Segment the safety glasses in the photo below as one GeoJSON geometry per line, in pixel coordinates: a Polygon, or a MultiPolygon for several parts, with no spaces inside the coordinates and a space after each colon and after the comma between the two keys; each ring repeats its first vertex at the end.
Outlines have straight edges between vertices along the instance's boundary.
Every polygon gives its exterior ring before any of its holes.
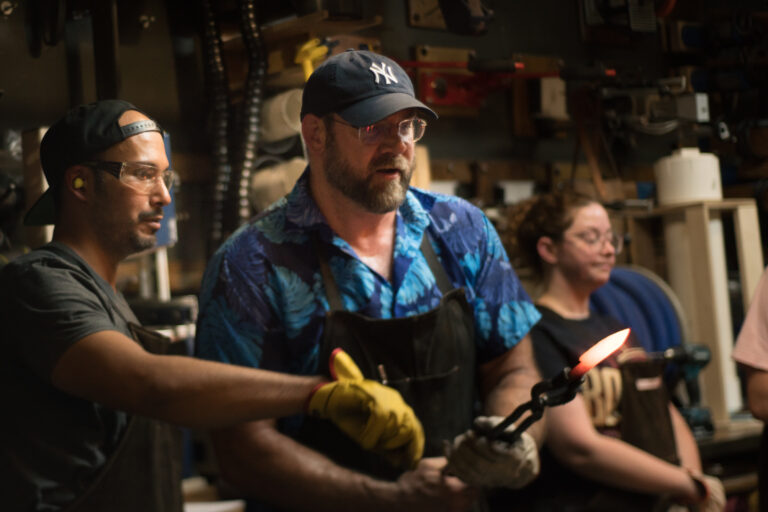
{"type": "Polygon", "coordinates": [[[177,174],[171,169],[161,170],[154,166],[142,163],[130,162],[100,161],[90,161],[80,163],[90,168],[106,172],[112,175],[125,185],[143,194],[148,194],[154,189],[158,182],[162,182],[166,188],[170,191],[177,178],[177,174]]]}

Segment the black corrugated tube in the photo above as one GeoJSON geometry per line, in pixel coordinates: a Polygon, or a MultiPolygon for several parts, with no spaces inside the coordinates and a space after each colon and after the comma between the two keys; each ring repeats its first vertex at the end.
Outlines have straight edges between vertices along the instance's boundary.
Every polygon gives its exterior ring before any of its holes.
{"type": "Polygon", "coordinates": [[[245,223],[251,217],[251,208],[248,196],[251,175],[254,169],[258,150],[260,127],[260,118],[266,69],[266,62],[265,51],[256,14],[255,0],[239,0],[242,35],[248,57],[248,71],[245,86],[241,137],[239,141],[239,157],[234,168],[236,173],[232,178],[232,185],[237,184],[235,202],[237,206],[237,225],[245,223]]]}
{"type": "Polygon", "coordinates": [[[225,211],[227,207],[227,193],[230,187],[230,180],[231,168],[229,161],[228,139],[229,111],[228,82],[221,49],[221,36],[210,0],[202,0],[204,23],[204,69],[207,88],[210,96],[212,149],[215,177],[212,219],[208,250],[211,255],[222,242],[226,229],[225,211]]]}

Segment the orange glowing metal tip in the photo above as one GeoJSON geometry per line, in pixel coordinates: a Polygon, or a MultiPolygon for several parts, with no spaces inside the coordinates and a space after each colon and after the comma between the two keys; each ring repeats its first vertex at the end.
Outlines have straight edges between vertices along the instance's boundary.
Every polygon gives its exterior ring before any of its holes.
{"type": "Polygon", "coordinates": [[[580,356],[578,365],[571,371],[567,366],[559,374],[549,379],[541,381],[531,388],[531,400],[519,405],[512,413],[492,428],[479,432],[491,441],[500,439],[513,444],[530,425],[541,418],[545,407],[559,405],[566,403],[573,399],[582,383],[583,375],[614,352],[624,344],[630,332],[628,328],[612,334],[598,342],[580,356]],[[522,420],[512,432],[507,432],[506,428],[519,420],[526,411],[530,413],[526,418],[522,420]]]}
{"type": "Polygon", "coordinates": [[[631,329],[627,328],[610,335],[598,342],[580,356],[578,365],[572,369],[569,375],[570,378],[577,379],[584,375],[592,368],[604,360],[624,344],[628,337],[631,329]]]}

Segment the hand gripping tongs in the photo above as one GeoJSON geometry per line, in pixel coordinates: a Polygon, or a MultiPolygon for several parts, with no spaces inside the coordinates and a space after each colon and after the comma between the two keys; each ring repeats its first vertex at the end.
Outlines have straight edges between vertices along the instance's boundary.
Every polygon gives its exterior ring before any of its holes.
{"type": "Polygon", "coordinates": [[[540,381],[531,388],[531,400],[520,405],[507,417],[492,428],[482,431],[475,428],[476,432],[491,441],[500,440],[511,444],[515,442],[529,426],[540,419],[543,415],[545,407],[565,404],[574,398],[584,379],[585,374],[615,351],[625,342],[631,329],[627,328],[612,334],[608,336],[594,345],[580,356],[578,364],[572,369],[565,367],[559,374],[552,378],[540,381]],[[526,411],[530,413],[526,418],[519,423],[513,431],[509,432],[505,431],[508,426],[518,421],[526,411]]]}

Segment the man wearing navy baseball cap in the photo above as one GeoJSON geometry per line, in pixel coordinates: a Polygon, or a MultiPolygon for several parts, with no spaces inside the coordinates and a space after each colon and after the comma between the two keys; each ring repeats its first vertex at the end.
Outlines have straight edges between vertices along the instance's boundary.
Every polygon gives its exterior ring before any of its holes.
{"type": "Polygon", "coordinates": [[[412,411],[394,390],[363,378],[348,355],[337,351],[332,361],[335,378],[284,375],[166,354],[169,340],[141,326],[116,286],[117,264],[129,254],[152,247],[173,180],[159,124],[128,101],[106,100],[73,108],[47,131],[41,143],[41,160],[50,188],[26,215],[27,224],[56,224],[52,242],[6,264],[0,272],[0,323],[3,327],[4,356],[0,360],[0,397],[5,413],[0,426],[0,493],[5,511],[43,510],[176,512],[182,510],[179,438],[172,424],[211,429],[243,421],[308,412],[330,419],[359,444],[380,453],[421,452],[423,433],[412,411]]]}
{"type": "Polygon", "coordinates": [[[368,51],[350,50],[331,56],[314,71],[304,87],[301,123],[309,165],[291,192],[239,230],[215,253],[204,278],[197,342],[198,356],[241,365],[301,374],[320,370],[335,347],[344,348],[361,366],[364,375],[399,390],[423,422],[426,438],[424,456],[420,461],[390,453],[385,457],[369,454],[347,442],[329,422],[306,416],[274,421],[258,421],[214,432],[213,439],[224,476],[252,500],[256,510],[343,510],[460,511],[481,507],[479,487],[522,487],[538,473],[537,441],[543,432],[537,423],[514,444],[489,444],[471,430],[476,415],[483,426],[494,425],[530,396],[530,387],[538,381],[527,331],[540,318],[510,265],[497,234],[484,214],[466,201],[410,187],[416,145],[437,115],[416,97],[410,77],[394,60],[368,51]],[[474,410],[479,400],[484,410],[474,410]]]}

